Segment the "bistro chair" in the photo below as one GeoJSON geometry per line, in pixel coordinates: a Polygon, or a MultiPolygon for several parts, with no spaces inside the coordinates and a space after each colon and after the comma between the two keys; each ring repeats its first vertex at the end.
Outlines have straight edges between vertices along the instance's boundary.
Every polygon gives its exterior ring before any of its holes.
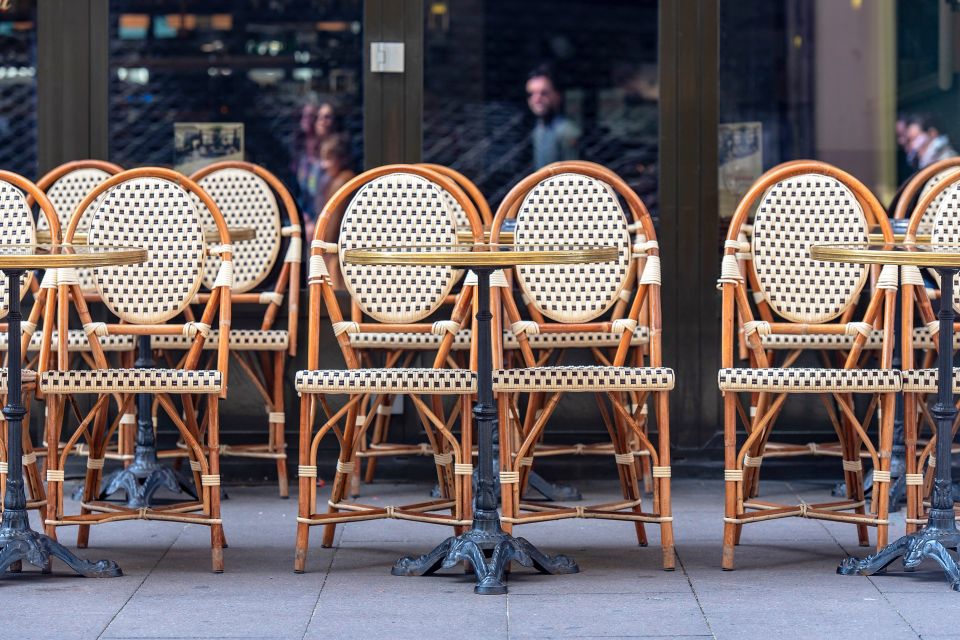
{"type": "Polygon", "coordinates": [[[481,221],[473,204],[449,178],[418,165],[390,165],[365,172],[347,183],[330,200],[321,212],[312,244],[308,282],[310,290],[308,368],[296,374],[296,388],[301,397],[299,517],[297,532],[295,571],[304,571],[310,526],[325,525],[322,546],[332,546],[336,523],[393,518],[460,527],[470,523],[472,486],[471,397],[477,390],[476,374],[468,368],[448,367],[450,350],[471,309],[474,285],[463,286],[447,319],[428,322],[456,284],[456,270],[446,267],[393,266],[359,266],[344,262],[345,250],[381,246],[451,245],[456,243],[456,217],[443,193],[449,191],[467,214],[475,242],[483,240],[481,221]],[[361,407],[374,414],[385,400],[400,395],[410,398],[426,434],[436,467],[441,499],[409,505],[377,506],[344,501],[362,441],[372,422],[359,416],[361,407]],[[400,355],[391,355],[381,369],[364,366],[368,359],[355,345],[355,339],[371,331],[443,336],[429,369],[396,366],[400,355]],[[340,447],[327,513],[318,513],[316,501],[317,453],[322,438],[333,430],[340,447]],[[345,320],[333,290],[323,254],[338,254],[340,270],[348,290],[368,321],[345,320]],[[325,307],[347,369],[320,370],[321,306],[325,307]],[[320,241],[335,211],[345,206],[337,243],[320,241]],[[348,395],[348,401],[336,410],[327,399],[333,395],[348,395]],[[451,411],[444,411],[443,396],[456,397],[451,411]],[[319,409],[327,417],[317,431],[313,427],[319,409]],[[453,434],[457,419],[461,421],[460,440],[453,434]],[[422,396],[431,396],[429,404],[422,396]]]}
{"type": "MultiPolygon", "coordinates": [[[[359,351],[383,350],[384,360],[396,359],[403,366],[407,366],[417,357],[423,357],[423,353],[437,353],[444,336],[435,334],[382,332],[378,333],[351,334],[352,345],[359,351]]],[[[392,415],[392,398],[386,396],[372,418],[374,422],[368,442],[364,443],[358,454],[359,459],[366,459],[364,482],[373,482],[378,458],[388,456],[429,455],[431,451],[429,443],[404,443],[388,442],[388,432],[392,415]]],[[[485,228],[489,227],[493,218],[489,205],[483,195],[471,180],[458,171],[442,165],[424,163],[419,165],[446,177],[458,187],[474,206],[485,228]]],[[[469,366],[469,362],[473,362],[471,325],[473,315],[468,314],[451,347],[450,357],[458,367],[469,366]]],[[[449,208],[455,214],[457,230],[461,233],[473,234],[470,218],[453,193],[444,189],[442,194],[449,208]]],[[[354,319],[359,319],[363,314],[355,300],[352,307],[354,319]]],[[[447,297],[445,303],[454,304],[459,292],[455,289],[447,297]]],[[[359,488],[354,485],[350,494],[359,495],[359,488]]],[[[463,274],[462,270],[456,270],[458,281],[463,274]]],[[[471,274],[470,284],[475,286],[475,280],[471,274]]],[[[368,414],[364,409],[361,415],[368,414]]]]}
{"type": "MultiPolygon", "coordinates": [[[[35,295],[29,318],[21,322],[22,330],[21,352],[23,359],[17,366],[27,366],[27,346],[37,339],[37,355],[31,360],[36,369],[23,369],[24,404],[28,412],[23,419],[23,476],[28,496],[27,509],[36,509],[42,518],[46,515],[47,502],[43,483],[29,431],[31,399],[36,393],[38,373],[49,369],[56,310],[56,295],[35,295]],[[42,320],[41,332],[36,332],[36,324],[42,320]]],[[[13,245],[36,244],[36,227],[30,205],[32,201],[39,207],[40,217],[51,233],[52,240],[59,244],[61,237],[60,225],[53,205],[40,189],[27,179],[7,171],[0,171],[0,230],[0,244],[13,245]]],[[[0,506],[6,487],[7,472],[6,423],[0,419],[0,483],[0,506]]],[[[9,310],[8,304],[7,277],[0,280],[0,317],[6,316],[9,310]]],[[[0,369],[0,392],[5,402],[7,391],[7,369],[11,364],[8,359],[4,368],[0,369]]],[[[21,281],[21,296],[25,296],[35,275],[27,271],[21,281]]],[[[1,328],[5,337],[7,328],[5,322],[1,328]]]]}
{"type": "Polygon", "coordinates": [[[878,549],[887,542],[890,465],[895,394],[900,388],[899,372],[891,369],[895,304],[899,272],[895,266],[884,266],[859,322],[849,309],[856,306],[871,271],[863,265],[814,262],[807,253],[813,243],[866,242],[871,224],[878,224],[886,242],[894,240],[891,227],[874,195],[855,178],[827,164],[807,160],[769,171],[744,195],[733,216],[725,244],[719,285],[722,290],[722,367],[717,380],[724,399],[725,500],[723,569],[734,569],[734,552],[743,524],[787,517],[797,517],[855,523],[861,545],[869,544],[867,526],[876,526],[878,549]],[[752,497],[744,484],[749,469],[759,474],[767,442],[784,403],[791,394],[818,394],[827,406],[832,395],[840,415],[828,411],[841,446],[847,499],[819,504],[781,504],[752,497]],[[842,367],[801,368],[773,365],[762,342],[763,337],[798,334],[854,337],[842,367]],[[736,253],[742,251],[741,228],[756,207],[751,249],[758,286],[772,314],[771,320],[756,319],[736,253]],[[875,328],[883,329],[879,369],[864,369],[863,353],[875,328]],[[874,488],[869,512],[865,506],[861,449],[865,448],[873,465],[874,488]],[[741,332],[751,353],[749,367],[734,367],[734,345],[741,332]],[[871,394],[870,404],[862,418],[855,414],[853,393],[871,394]],[[867,433],[875,415],[880,425],[875,443],[867,433]],[[738,445],[738,421],[742,423],[747,435],[738,445]]]}
{"type": "MultiPolygon", "coordinates": [[[[258,328],[250,329],[231,328],[229,350],[233,361],[263,401],[267,420],[267,442],[260,444],[221,444],[220,455],[276,461],[280,497],[289,496],[285,431],[286,418],[284,400],[287,358],[295,356],[299,307],[300,265],[302,257],[301,226],[294,200],[280,180],[264,168],[247,162],[228,161],[211,164],[190,176],[218,205],[225,221],[229,227],[251,227],[257,232],[253,240],[232,243],[234,274],[231,300],[234,310],[245,308],[262,315],[258,328]],[[262,286],[273,275],[273,286],[262,286]],[[280,270],[274,274],[278,260],[282,260],[280,270]]],[[[189,352],[193,339],[183,335],[158,335],[153,338],[153,347],[164,351],[173,363],[173,352],[189,352]]],[[[193,302],[200,310],[208,301],[220,266],[220,258],[213,254],[205,263],[202,285],[205,291],[194,297],[193,302]]],[[[220,345],[220,333],[212,328],[204,340],[203,349],[215,357],[220,345]]],[[[213,215],[204,208],[200,199],[194,194],[194,200],[206,228],[214,226],[213,215]]]]}
{"type": "MultiPolygon", "coordinates": [[[[47,490],[50,501],[46,522],[48,534],[54,536],[57,526],[79,526],[78,547],[86,547],[90,525],[138,519],[200,524],[210,526],[213,571],[222,572],[224,539],[220,511],[219,438],[219,400],[227,391],[228,340],[220,342],[214,369],[200,368],[204,340],[218,323],[220,336],[229,335],[231,290],[234,270],[227,226],[214,200],[193,181],[173,171],[160,168],[141,168],[121,173],[100,184],[82,200],[79,211],[95,204],[89,228],[89,245],[139,246],[149,250],[149,261],[140,265],[96,268],[92,271],[98,294],[114,322],[93,322],[76,274],[67,269],[58,270],[59,327],[65,325],[73,309],[89,339],[96,367],[86,370],[66,369],[66,349],[58,351],[60,370],[47,372],[39,386],[48,398],[47,440],[48,444],[47,490]],[[138,508],[99,499],[108,435],[125,414],[132,413],[136,393],[153,395],[187,446],[199,500],[138,508]],[[174,368],[109,368],[100,340],[113,335],[173,335],[184,334],[193,340],[188,356],[174,368]],[[83,440],[89,452],[80,514],[66,515],[63,500],[66,460],[72,449],[83,440]],[[179,321],[199,290],[209,252],[219,255],[221,261],[213,288],[198,320],[179,321]],[[80,425],[66,438],[62,452],[56,446],[65,428],[67,403],[75,408],[74,396],[91,394],[97,397],[90,410],[78,416],[80,425]],[[214,219],[222,244],[206,246],[202,213],[191,196],[196,196],[214,219]],[[123,406],[108,428],[109,399],[121,393],[123,406]],[[201,394],[207,399],[205,416],[198,416],[190,396],[201,394]],[[182,397],[182,409],[175,404],[174,396],[182,397]]],[[[81,220],[75,216],[67,229],[66,242],[72,241],[81,220]]]]}
{"type": "MultiPolygon", "coordinates": [[[[907,494],[907,532],[912,533],[927,521],[926,512],[934,483],[936,435],[935,423],[927,400],[936,397],[938,373],[932,360],[938,352],[938,322],[930,300],[928,285],[917,267],[902,266],[902,341],[901,358],[904,398],[905,478],[907,494]],[[919,438],[925,426],[932,435],[928,438],[919,438]],[[918,354],[921,361],[920,368],[915,365],[918,354]],[[912,328],[918,318],[921,326],[912,328]]],[[[936,173],[927,183],[939,176],[937,182],[929,188],[925,188],[911,215],[905,236],[905,243],[916,243],[918,234],[929,233],[931,242],[941,244],[960,244],[960,169],[960,162],[955,162],[948,168],[936,173]]],[[[954,391],[960,390],[960,370],[954,369],[954,391]]],[[[953,302],[955,310],[960,310],[960,293],[955,292],[953,302]]],[[[905,199],[918,181],[912,179],[905,190],[905,199]]],[[[960,452],[957,444],[952,444],[953,454],[960,452]]],[[[953,424],[953,435],[957,433],[957,424],[953,424]]],[[[939,276],[932,280],[939,286],[939,276]]],[[[959,346],[954,339],[954,351],[959,346]]],[[[939,304],[946,302],[941,298],[939,304]]]]}
{"type": "MultiPolygon", "coordinates": [[[[597,365],[606,366],[610,364],[620,343],[621,334],[599,331],[593,332],[582,331],[557,333],[531,333],[526,336],[537,362],[545,362],[569,349],[588,350],[597,365]]],[[[550,457],[566,455],[588,455],[613,456],[615,453],[613,443],[600,441],[591,443],[553,444],[538,442],[534,451],[534,457],[550,457]]],[[[641,367],[649,342],[648,310],[645,303],[641,308],[638,325],[632,334],[627,362],[641,367]]],[[[602,165],[584,161],[566,161],[557,164],[569,172],[581,168],[607,176],[602,182],[609,190],[612,198],[611,203],[629,220],[623,212],[625,204],[610,185],[610,180],[620,180],[617,175],[602,165]]],[[[637,266],[642,261],[631,261],[626,281],[609,315],[611,323],[624,318],[632,301],[637,275],[637,266]]],[[[627,440],[629,448],[637,458],[646,492],[651,493],[653,485],[649,453],[632,434],[628,434],[627,440]]],[[[572,189],[563,195],[566,206],[588,210],[594,194],[591,190],[572,189]]],[[[513,330],[503,331],[503,348],[510,367],[516,358],[522,359],[518,340],[513,330]]],[[[520,293],[528,316],[535,321],[542,322],[543,317],[539,309],[525,293],[520,293]]],[[[634,244],[642,244],[645,240],[640,223],[630,222],[627,229],[634,235],[634,244]]],[[[639,425],[647,433],[647,405],[640,406],[639,425]]],[[[525,414],[528,421],[532,420],[539,410],[538,406],[525,414]]],[[[520,200],[508,214],[508,219],[515,219],[520,200]]],[[[543,398],[538,395],[531,397],[531,402],[539,403],[543,398]]],[[[637,394],[633,393],[632,404],[636,404],[637,394]]],[[[529,430],[531,423],[524,426],[524,432],[529,430]]],[[[524,484],[520,489],[522,495],[526,488],[524,484]]]]}
{"type": "Polygon", "coordinates": [[[621,254],[617,263],[577,265],[517,266],[513,274],[528,304],[535,308],[535,319],[523,316],[508,289],[499,296],[522,355],[522,366],[494,371],[494,388],[498,395],[500,418],[500,476],[504,522],[514,526],[531,522],[575,518],[634,521],[638,543],[646,545],[645,522],[660,525],[663,569],[675,568],[671,506],[668,393],[674,387],[674,371],[662,366],[660,310],[660,257],[652,219],[642,201],[618,176],[602,168],[578,163],[557,163],[528,176],[510,191],[497,211],[491,241],[496,242],[505,220],[515,216],[514,245],[618,246],[621,254]],[[565,393],[594,393],[613,448],[612,454],[622,486],[623,500],[610,503],[571,507],[565,505],[521,502],[521,489],[533,464],[536,445],[565,393]],[[534,335],[585,335],[589,338],[617,335],[615,353],[594,366],[563,366],[535,356],[531,343],[534,335]],[[634,438],[652,461],[653,495],[650,511],[643,510],[635,453],[629,444],[634,438]],[[644,307],[647,311],[649,347],[646,365],[632,358],[631,343],[644,307]],[[631,271],[639,274],[624,317],[608,320],[601,319],[616,305],[631,279],[631,271]],[[657,425],[657,444],[653,445],[642,426],[645,406],[652,405],[657,425]],[[529,394],[525,417],[521,417],[518,394],[529,394]],[[631,215],[629,223],[616,198],[623,198],[631,215]],[[635,227],[644,240],[634,244],[629,233],[635,227]]]}

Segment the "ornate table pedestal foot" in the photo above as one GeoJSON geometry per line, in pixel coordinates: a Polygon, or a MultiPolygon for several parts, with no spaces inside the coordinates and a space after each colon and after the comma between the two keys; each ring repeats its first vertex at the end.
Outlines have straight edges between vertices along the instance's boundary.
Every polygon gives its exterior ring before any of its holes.
{"type": "Polygon", "coordinates": [[[485,595],[501,595],[507,592],[503,574],[511,561],[515,561],[526,567],[532,567],[545,574],[571,574],[580,572],[577,564],[565,555],[547,556],[524,538],[516,538],[501,530],[495,511],[493,515],[478,513],[471,530],[457,537],[450,537],[430,552],[418,557],[408,556],[397,560],[391,572],[394,576],[421,576],[431,574],[442,568],[450,568],[461,562],[469,563],[476,576],[475,593],[485,595]]]}

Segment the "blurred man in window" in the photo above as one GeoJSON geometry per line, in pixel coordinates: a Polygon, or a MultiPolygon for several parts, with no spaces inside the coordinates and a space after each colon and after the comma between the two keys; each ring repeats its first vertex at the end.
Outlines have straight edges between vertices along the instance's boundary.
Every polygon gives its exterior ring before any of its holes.
{"type": "Polygon", "coordinates": [[[918,169],[922,169],[940,160],[957,156],[957,152],[952,146],[948,137],[938,125],[931,115],[918,115],[910,118],[907,122],[904,138],[906,142],[907,162],[918,169]]]}
{"type": "Polygon", "coordinates": [[[537,123],[532,133],[533,157],[533,167],[537,169],[557,161],[578,159],[578,144],[581,133],[579,127],[561,114],[562,98],[552,73],[543,65],[530,73],[526,85],[527,103],[531,111],[537,119],[537,123]]]}

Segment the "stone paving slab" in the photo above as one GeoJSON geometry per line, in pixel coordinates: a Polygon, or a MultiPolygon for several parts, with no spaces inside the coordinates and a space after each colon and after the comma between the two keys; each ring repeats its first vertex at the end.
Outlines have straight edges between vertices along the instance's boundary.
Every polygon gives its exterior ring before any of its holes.
{"type": "MultiPolygon", "coordinates": [[[[320,548],[321,528],[313,528],[306,574],[292,573],[296,501],[276,499],[273,487],[231,487],[223,508],[229,547],[225,552],[226,574],[211,574],[208,529],[165,522],[124,522],[94,527],[84,557],[117,559],[126,574],[120,579],[86,580],[69,576],[62,565],[49,577],[30,570],[0,579],[0,601],[8,614],[5,629],[11,637],[71,639],[251,638],[290,639],[387,638],[391,639],[638,638],[960,638],[960,624],[953,612],[960,609],[960,594],[952,592],[936,566],[924,566],[910,575],[893,565],[887,576],[836,576],[835,567],[846,553],[867,554],[873,549],[858,547],[852,526],[788,518],[745,527],[736,555],[737,571],[719,570],[723,496],[720,482],[677,479],[673,491],[678,564],[675,572],[662,571],[658,527],[648,527],[649,547],[638,546],[633,524],[598,520],[570,520],[526,525],[516,530],[548,553],[566,553],[579,561],[581,574],[545,577],[520,567],[511,574],[508,596],[474,596],[472,579],[458,568],[425,578],[399,578],[388,572],[399,555],[424,553],[450,534],[446,528],[399,521],[360,522],[338,527],[334,548],[320,548]]],[[[788,501],[828,500],[829,484],[764,481],[763,497],[788,501]]],[[[363,487],[363,500],[376,504],[423,500],[429,485],[378,484],[363,487]]],[[[581,487],[587,500],[609,500],[616,496],[615,484],[584,480],[581,487]]],[[[903,513],[892,515],[892,539],[903,532],[903,513]]],[[[58,536],[69,547],[75,542],[75,531],[64,527],[58,536]]]]}

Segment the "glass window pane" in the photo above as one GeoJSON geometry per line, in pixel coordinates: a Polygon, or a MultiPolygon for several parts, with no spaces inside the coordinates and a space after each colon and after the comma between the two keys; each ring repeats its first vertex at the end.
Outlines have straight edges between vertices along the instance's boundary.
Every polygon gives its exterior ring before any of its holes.
{"type": "Polygon", "coordinates": [[[23,175],[32,179],[38,178],[37,144],[36,52],[37,48],[36,9],[36,0],[22,0],[0,9],[0,167],[23,175]]]}
{"type": "Polygon", "coordinates": [[[362,154],[362,0],[208,0],[190,3],[158,2],[154,0],[111,0],[110,87],[110,159],[124,167],[147,165],[173,166],[188,173],[209,162],[241,156],[274,172],[290,188],[307,214],[314,211],[330,180],[321,166],[321,148],[326,140],[343,171],[357,170],[362,154]]]}
{"type": "Polygon", "coordinates": [[[538,167],[556,160],[575,158],[601,163],[619,174],[636,190],[655,216],[657,208],[658,143],[657,0],[620,1],[540,0],[426,0],[423,160],[453,167],[475,182],[494,207],[515,183],[538,167]]]}

